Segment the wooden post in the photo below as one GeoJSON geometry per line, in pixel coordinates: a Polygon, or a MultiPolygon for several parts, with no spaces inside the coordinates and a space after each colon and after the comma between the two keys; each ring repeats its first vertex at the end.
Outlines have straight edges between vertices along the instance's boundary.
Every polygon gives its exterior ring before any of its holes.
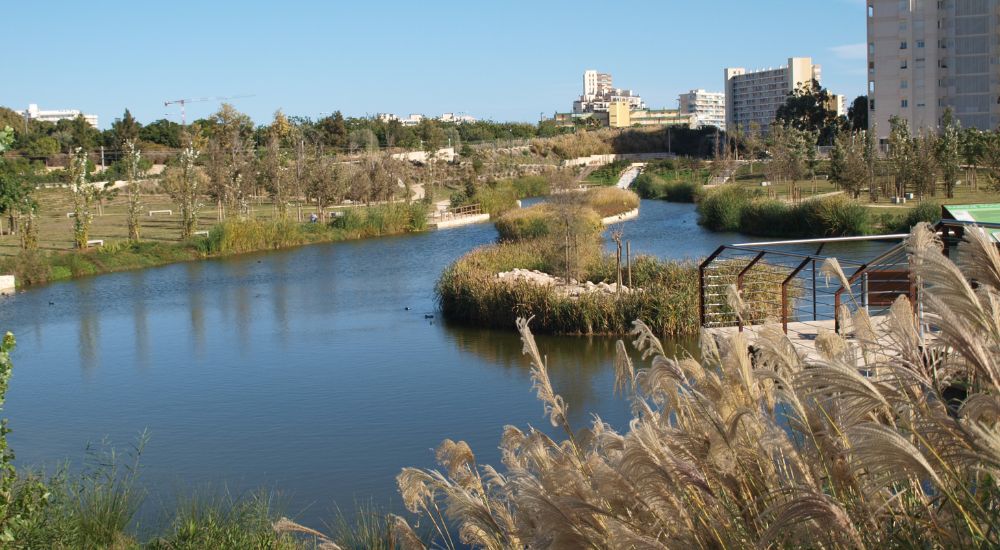
{"type": "Polygon", "coordinates": [[[632,269],[630,247],[630,241],[626,241],[626,255],[627,277],[627,283],[629,288],[632,289],[632,269]]]}

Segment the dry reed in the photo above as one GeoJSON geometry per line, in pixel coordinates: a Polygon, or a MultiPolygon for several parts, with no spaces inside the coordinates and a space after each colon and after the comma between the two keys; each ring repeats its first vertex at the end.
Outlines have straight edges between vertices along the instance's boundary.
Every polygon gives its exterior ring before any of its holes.
{"type": "MultiPolygon", "coordinates": [[[[478,465],[467,445],[446,440],[438,453],[444,472],[404,469],[397,481],[409,511],[452,523],[463,543],[483,548],[547,547],[554,548],[741,548],[745,547],[916,548],[997,547],[1000,543],[1000,487],[1000,256],[992,239],[971,229],[953,264],[927,225],[920,225],[908,240],[912,267],[919,283],[924,326],[919,325],[905,296],[900,298],[885,321],[852,338],[827,332],[818,348],[824,357],[810,360],[798,352],[778,326],[762,329],[753,360],[743,333],[719,341],[703,337],[701,359],[666,357],[651,328],[637,320],[632,334],[649,367],[636,370],[624,356],[616,362],[617,386],[631,396],[635,416],[622,433],[596,418],[590,427],[578,430],[567,425],[565,404],[549,380],[545,363],[524,320],[517,322],[532,366],[534,385],[554,426],[562,427],[567,439],[558,442],[538,430],[505,427],[501,441],[503,469],[478,465]],[[857,360],[868,357],[863,374],[857,360]]],[[[400,538],[411,530],[397,517],[400,538]]]]}

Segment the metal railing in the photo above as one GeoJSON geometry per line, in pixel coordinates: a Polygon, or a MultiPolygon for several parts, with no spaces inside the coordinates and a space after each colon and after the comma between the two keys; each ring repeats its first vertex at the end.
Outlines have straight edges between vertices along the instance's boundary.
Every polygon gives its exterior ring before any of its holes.
{"type": "Polygon", "coordinates": [[[444,218],[456,218],[466,216],[483,214],[482,208],[480,204],[474,204],[472,205],[468,205],[457,207],[446,209],[448,210],[441,211],[437,217],[444,218]]]}
{"type": "MultiPolygon", "coordinates": [[[[805,330],[811,323],[816,330],[825,322],[833,321],[835,314],[835,294],[840,285],[829,281],[829,277],[822,272],[823,265],[830,256],[822,254],[824,248],[831,243],[861,240],[872,241],[887,240],[898,242],[904,235],[834,239],[812,239],[758,243],[749,243],[721,246],[699,266],[700,293],[699,298],[701,325],[707,328],[735,327],[742,332],[744,326],[761,324],[767,320],[780,322],[786,333],[793,322],[797,331],[805,330]],[[742,312],[737,312],[730,302],[730,287],[735,287],[744,305],[742,312]]],[[[863,261],[838,255],[838,261],[848,277],[864,266],[863,261]]]]}
{"type": "MultiPolygon", "coordinates": [[[[780,322],[784,331],[815,335],[821,327],[841,332],[844,313],[852,315],[860,308],[873,317],[885,314],[899,296],[908,296],[916,315],[919,311],[920,287],[911,272],[910,261],[904,242],[908,234],[792,240],[723,245],[699,265],[699,306],[701,325],[706,328],[737,327],[741,332],[745,325],[760,324],[767,319],[780,322]],[[847,281],[847,285],[821,267],[831,258],[836,258],[847,281]],[[742,315],[738,314],[730,303],[728,294],[734,285],[744,304],[742,315]],[[874,243],[866,248],[853,245],[850,250],[835,250],[842,243],[874,243]]],[[[969,230],[987,231],[1000,236],[1000,224],[942,220],[935,227],[943,242],[945,254],[950,254],[969,230]]]]}

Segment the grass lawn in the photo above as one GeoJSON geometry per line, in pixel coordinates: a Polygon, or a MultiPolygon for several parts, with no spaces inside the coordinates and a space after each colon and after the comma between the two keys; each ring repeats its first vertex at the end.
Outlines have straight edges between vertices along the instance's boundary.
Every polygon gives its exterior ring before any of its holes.
{"type": "MultiPolygon", "coordinates": [[[[70,189],[41,189],[35,194],[40,206],[39,249],[51,251],[67,251],[73,249],[73,219],[66,214],[73,211],[70,189]]],[[[179,206],[167,196],[154,194],[142,196],[141,240],[156,242],[180,242],[181,221],[179,206]],[[147,214],[151,210],[172,210],[172,215],[158,214],[152,217],[147,214]]],[[[127,199],[123,192],[111,202],[105,202],[102,216],[95,213],[90,232],[90,239],[104,239],[106,245],[119,240],[126,240],[128,235],[126,223],[127,199]]],[[[208,230],[218,222],[215,204],[207,197],[202,197],[205,204],[200,213],[197,230],[208,230]]],[[[5,234],[0,237],[0,256],[16,255],[20,251],[19,236],[5,234]]],[[[271,202],[267,201],[253,206],[254,215],[259,219],[269,219],[275,216],[271,202]]],[[[312,209],[303,208],[303,215],[307,216],[312,209]]],[[[9,230],[6,218],[3,223],[4,231],[9,230]]]]}

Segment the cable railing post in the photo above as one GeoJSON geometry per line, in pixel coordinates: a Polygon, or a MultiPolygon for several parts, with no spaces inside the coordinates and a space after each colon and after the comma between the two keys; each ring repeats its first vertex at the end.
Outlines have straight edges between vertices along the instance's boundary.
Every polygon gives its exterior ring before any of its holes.
{"type": "Polygon", "coordinates": [[[788,329],[788,292],[787,288],[789,283],[807,266],[812,259],[811,257],[807,257],[786,277],[781,286],[781,313],[783,330],[787,335],[788,329]]]}
{"type": "MultiPolygon", "coordinates": [[[[746,273],[750,271],[764,256],[766,252],[761,251],[741,270],[737,276],[737,281],[736,286],[737,290],[737,294],[742,296],[742,289],[743,279],[746,273]]],[[[737,317],[738,329],[739,333],[743,331],[743,321],[740,312],[736,312],[737,317]]]]}

